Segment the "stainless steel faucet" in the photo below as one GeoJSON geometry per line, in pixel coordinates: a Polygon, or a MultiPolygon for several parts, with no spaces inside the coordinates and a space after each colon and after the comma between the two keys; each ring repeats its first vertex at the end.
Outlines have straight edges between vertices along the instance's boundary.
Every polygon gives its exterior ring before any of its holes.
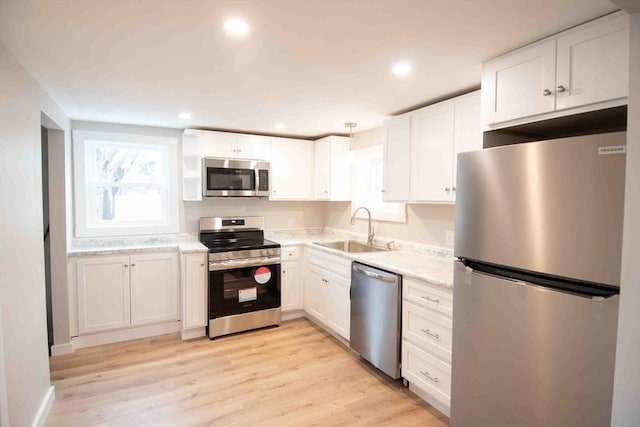
{"type": "Polygon", "coordinates": [[[369,209],[363,206],[362,207],[358,207],[354,212],[350,220],[351,225],[355,225],[356,215],[359,210],[363,209],[367,212],[368,216],[368,237],[367,244],[372,245],[373,245],[374,236],[375,236],[374,230],[372,224],[372,218],[371,213],[369,209]]]}

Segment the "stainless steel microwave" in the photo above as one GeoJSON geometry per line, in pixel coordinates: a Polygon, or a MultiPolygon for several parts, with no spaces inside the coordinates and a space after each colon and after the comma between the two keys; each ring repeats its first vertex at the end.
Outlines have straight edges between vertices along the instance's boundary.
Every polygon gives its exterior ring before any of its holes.
{"type": "Polygon", "coordinates": [[[269,162],[258,160],[244,160],[206,157],[201,161],[203,162],[202,169],[203,177],[202,181],[203,189],[203,196],[208,197],[265,197],[269,196],[269,172],[270,166],[269,162]]]}

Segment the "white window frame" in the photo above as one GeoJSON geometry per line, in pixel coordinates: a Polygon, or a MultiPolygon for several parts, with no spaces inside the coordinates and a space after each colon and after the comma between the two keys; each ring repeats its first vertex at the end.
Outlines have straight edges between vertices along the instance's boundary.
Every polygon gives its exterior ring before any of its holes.
{"type": "Polygon", "coordinates": [[[178,144],[177,138],[92,131],[74,130],[73,135],[74,204],[75,220],[75,237],[91,237],[137,235],[177,233],[179,229],[178,214],[178,196],[177,192],[178,176],[177,148],[178,144]],[[86,148],[96,142],[104,142],[110,144],[134,147],[139,146],[151,146],[160,147],[166,154],[166,166],[168,174],[166,181],[166,221],[130,221],[104,225],[92,224],[88,217],[88,207],[90,200],[88,192],[94,183],[88,181],[86,159],[86,148]]]}
{"type": "MultiPolygon", "coordinates": [[[[367,194],[361,194],[358,188],[359,174],[361,179],[371,182],[375,179],[382,180],[382,176],[374,176],[375,171],[372,170],[371,165],[373,158],[379,158],[382,162],[383,150],[382,144],[359,149],[351,151],[353,155],[353,161],[351,170],[352,176],[352,191],[351,216],[361,206],[365,206],[370,210],[373,220],[382,221],[407,223],[406,203],[386,202],[382,202],[382,192],[373,194],[374,190],[370,187],[367,194]],[[375,198],[379,200],[376,203],[371,201],[375,198]]],[[[356,213],[356,218],[361,219],[367,219],[367,214],[362,209],[356,213]]]]}

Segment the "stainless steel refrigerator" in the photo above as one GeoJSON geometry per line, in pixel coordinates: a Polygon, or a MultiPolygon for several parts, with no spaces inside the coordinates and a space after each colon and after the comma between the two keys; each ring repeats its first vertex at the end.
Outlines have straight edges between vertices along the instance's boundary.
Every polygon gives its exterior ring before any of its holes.
{"type": "Polygon", "coordinates": [[[618,132],[512,145],[460,154],[458,160],[456,207],[452,368],[451,421],[452,427],[493,426],[605,426],[610,424],[618,309],[625,170],[626,133],[618,132]]]}

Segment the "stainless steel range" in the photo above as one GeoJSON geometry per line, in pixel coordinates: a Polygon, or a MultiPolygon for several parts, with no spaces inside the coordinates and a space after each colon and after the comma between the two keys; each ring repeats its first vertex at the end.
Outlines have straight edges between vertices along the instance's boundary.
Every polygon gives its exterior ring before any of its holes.
{"type": "Polygon", "coordinates": [[[208,287],[209,291],[208,306],[209,318],[208,333],[210,338],[257,328],[280,324],[281,316],[281,290],[280,244],[264,239],[264,217],[210,217],[200,219],[200,240],[209,250],[208,260],[209,264],[208,287]]]}

